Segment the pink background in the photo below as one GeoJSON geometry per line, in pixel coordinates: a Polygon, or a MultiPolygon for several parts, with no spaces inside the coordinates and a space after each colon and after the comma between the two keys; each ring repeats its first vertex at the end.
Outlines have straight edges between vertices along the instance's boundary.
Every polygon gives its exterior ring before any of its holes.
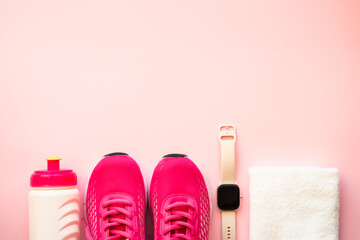
{"type": "MultiPolygon", "coordinates": [[[[342,240],[359,239],[360,190],[360,2],[355,0],[335,1],[320,0],[224,1],[175,1],[171,0],[139,1],[111,0],[107,1],[59,0],[50,1],[0,0],[0,239],[28,239],[27,201],[29,178],[33,170],[45,168],[44,158],[51,155],[62,156],[62,167],[74,169],[78,174],[81,195],[93,167],[102,155],[114,151],[125,151],[138,160],[149,183],[153,169],[163,154],[174,152],[187,153],[202,169],[212,188],[214,206],[216,201],[215,194],[220,175],[219,165],[218,124],[226,122],[235,123],[238,135],[237,154],[237,179],[244,197],[238,216],[238,239],[248,239],[249,217],[248,168],[254,166],[297,166],[338,167],[341,177],[340,236],[342,240]]],[[[210,240],[220,240],[220,213],[214,208],[210,240]]]]}

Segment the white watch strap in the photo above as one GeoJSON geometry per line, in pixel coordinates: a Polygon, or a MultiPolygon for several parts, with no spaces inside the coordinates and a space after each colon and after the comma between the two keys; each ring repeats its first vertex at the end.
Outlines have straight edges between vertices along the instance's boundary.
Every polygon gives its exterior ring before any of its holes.
{"type": "MultiPolygon", "coordinates": [[[[236,182],[235,154],[235,146],[236,136],[235,127],[232,125],[221,125],[219,129],[219,139],[221,147],[221,184],[235,184],[236,182]]],[[[236,240],[236,218],[235,211],[222,211],[222,240],[236,240]]]]}
{"type": "Polygon", "coordinates": [[[235,240],[236,238],[236,218],[235,211],[222,211],[222,240],[235,240]]]}
{"type": "Polygon", "coordinates": [[[221,147],[221,183],[224,184],[234,184],[236,179],[235,172],[235,146],[236,136],[235,127],[232,125],[221,125],[219,129],[219,139],[221,147]]]}

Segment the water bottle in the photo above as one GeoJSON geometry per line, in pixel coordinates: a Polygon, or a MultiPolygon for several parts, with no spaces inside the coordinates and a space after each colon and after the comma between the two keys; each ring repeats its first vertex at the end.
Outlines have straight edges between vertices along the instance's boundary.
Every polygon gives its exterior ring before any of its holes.
{"type": "Polygon", "coordinates": [[[76,187],[77,183],[77,175],[71,170],[60,170],[60,158],[56,157],[51,157],[46,159],[47,161],[47,170],[36,171],[32,174],[30,182],[31,188],[29,195],[29,227],[30,240],[80,240],[80,224],[79,201],[79,192],[76,187]]]}

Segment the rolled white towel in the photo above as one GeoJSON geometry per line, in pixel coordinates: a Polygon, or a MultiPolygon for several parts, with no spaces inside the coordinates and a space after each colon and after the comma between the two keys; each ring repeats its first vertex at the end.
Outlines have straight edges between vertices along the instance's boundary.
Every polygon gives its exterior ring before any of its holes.
{"type": "Polygon", "coordinates": [[[339,174],[337,169],[331,168],[266,168],[257,167],[249,169],[250,179],[250,240],[337,240],[339,237],[338,231],[339,227],[339,174]]]}

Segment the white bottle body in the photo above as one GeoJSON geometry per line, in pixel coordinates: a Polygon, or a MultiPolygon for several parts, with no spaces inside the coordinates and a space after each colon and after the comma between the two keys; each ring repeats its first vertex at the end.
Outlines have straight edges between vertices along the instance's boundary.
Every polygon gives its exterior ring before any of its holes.
{"type": "Polygon", "coordinates": [[[79,192],[76,187],[58,187],[46,188],[41,187],[37,188],[32,188],[29,194],[29,226],[30,240],[80,240],[80,225],[79,192]]]}

